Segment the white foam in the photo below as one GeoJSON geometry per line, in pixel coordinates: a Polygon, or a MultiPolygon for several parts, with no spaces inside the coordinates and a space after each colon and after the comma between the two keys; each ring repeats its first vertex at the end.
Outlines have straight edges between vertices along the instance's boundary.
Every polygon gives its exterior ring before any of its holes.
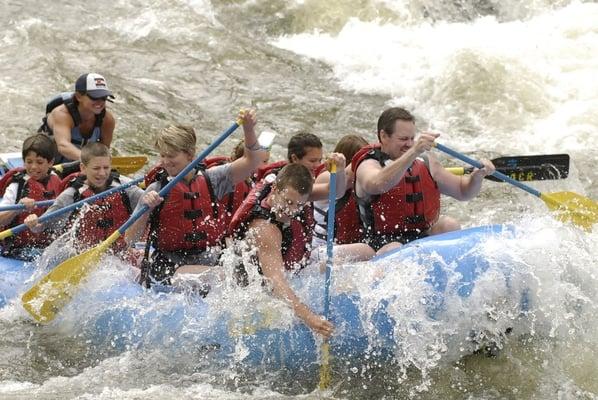
{"type": "Polygon", "coordinates": [[[598,17],[598,4],[573,3],[567,7],[549,11],[524,21],[500,22],[493,17],[479,18],[469,23],[426,22],[410,25],[370,22],[351,19],[337,35],[314,32],[281,37],[273,41],[273,45],[328,63],[342,88],[355,92],[388,96],[390,104],[400,104],[414,110],[427,124],[433,123],[435,128],[454,133],[443,136],[445,142],[467,135],[469,141],[459,141],[461,150],[472,150],[499,142],[505,151],[521,151],[528,148],[537,152],[577,150],[593,144],[598,130],[598,80],[592,78],[598,68],[598,38],[596,28],[598,17]]]}

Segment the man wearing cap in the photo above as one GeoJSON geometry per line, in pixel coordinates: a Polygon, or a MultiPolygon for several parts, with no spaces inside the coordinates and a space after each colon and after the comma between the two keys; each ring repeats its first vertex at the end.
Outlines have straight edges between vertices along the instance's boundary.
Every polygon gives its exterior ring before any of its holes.
{"type": "Polygon", "coordinates": [[[58,155],[55,162],[60,163],[80,159],[80,148],[88,142],[100,142],[110,147],[115,126],[115,119],[111,112],[106,110],[106,101],[114,97],[109,89],[104,77],[95,73],[86,73],[77,79],[74,93],[65,93],[51,100],[46,107],[46,113],[40,131],[54,136],[57,145],[58,155]]]}

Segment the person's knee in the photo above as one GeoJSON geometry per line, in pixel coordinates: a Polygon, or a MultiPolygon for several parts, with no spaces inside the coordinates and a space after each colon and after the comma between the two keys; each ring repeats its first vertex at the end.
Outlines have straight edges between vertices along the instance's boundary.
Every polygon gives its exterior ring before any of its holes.
{"type": "Polygon", "coordinates": [[[441,216],[437,223],[430,229],[429,234],[432,235],[448,232],[459,230],[461,229],[461,225],[460,225],[459,221],[454,218],[446,216],[441,216]]]}
{"type": "Polygon", "coordinates": [[[379,256],[387,253],[393,250],[400,248],[402,244],[398,242],[392,242],[387,244],[382,247],[376,252],[376,256],[379,256]]]}

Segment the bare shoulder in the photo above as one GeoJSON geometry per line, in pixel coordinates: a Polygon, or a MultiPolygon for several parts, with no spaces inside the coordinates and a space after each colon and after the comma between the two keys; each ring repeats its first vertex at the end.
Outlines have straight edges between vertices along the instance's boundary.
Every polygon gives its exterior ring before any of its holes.
{"type": "Polygon", "coordinates": [[[66,106],[63,104],[52,110],[48,116],[48,122],[50,123],[62,125],[62,126],[67,125],[70,127],[74,126],[74,122],[66,106]]]}
{"type": "Polygon", "coordinates": [[[108,110],[107,109],[104,118],[104,122],[106,123],[115,124],[115,120],[114,116],[112,112],[108,110]]]}
{"type": "Polygon", "coordinates": [[[276,225],[269,221],[261,218],[257,218],[252,220],[248,228],[252,231],[253,240],[258,244],[272,244],[276,242],[281,242],[282,235],[280,231],[276,225]]]}
{"type": "Polygon", "coordinates": [[[366,159],[359,164],[356,170],[356,174],[358,177],[362,177],[373,172],[376,172],[382,169],[382,167],[378,161],[373,159],[366,159]]]}

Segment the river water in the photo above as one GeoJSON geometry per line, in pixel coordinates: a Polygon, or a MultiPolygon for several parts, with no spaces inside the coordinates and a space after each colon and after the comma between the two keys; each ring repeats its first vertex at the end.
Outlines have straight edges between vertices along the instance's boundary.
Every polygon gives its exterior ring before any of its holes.
{"type": "MultiPolygon", "coordinates": [[[[356,133],[374,141],[377,116],[388,105],[403,105],[415,113],[419,128],[443,132],[440,141],[475,158],[509,155],[569,153],[572,161],[569,179],[531,184],[542,192],[570,191],[598,199],[598,153],[594,148],[598,133],[598,3],[561,0],[463,0],[450,2],[387,0],[179,0],[117,0],[110,2],[3,0],[0,5],[0,119],[2,126],[0,145],[4,151],[19,151],[22,140],[38,128],[46,101],[56,93],[71,90],[76,77],[87,71],[105,75],[117,99],[109,107],[117,117],[114,146],[116,154],[148,154],[153,160],[152,135],[169,122],[193,124],[203,146],[231,124],[239,108],[250,105],[258,110],[260,128],[278,132],[272,158],[283,158],[288,137],[303,129],[319,135],[329,152],[340,135],[356,133]]],[[[598,307],[598,237],[596,231],[584,232],[561,224],[550,218],[542,201],[509,185],[487,182],[478,198],[464,204],[445,198],[442,211],[458,217],[466,227],[490,223],[511,223],[523,230],[517,241],[504,238],[502,251],[535,280],[537,307],[524,336],[508,337],[497,357],[478,354],[444,362],[425,354],[404,368],[380,365],[376,371],[351,371],[338,366],[331,392],[314,392],[316,378],[248,373],[231,368],[209,368],[188,355],[158,348],[119,352],[107,346],[100,350],[81,339],[86,316],[63,320],[60,327],[40,328],[31,325],[15,303],[0,312],[0,398],[154,399],[169,398],[280,399],[343,398],[592,399],[598,396],[598,339],[595,315],[598,307]]],[[[121,269],[114,267],[112,276],[97,277],[103,282],[120,279],[121,269]]],[[[237,141],[229,139],[219,151],[227,155],[237,141]]],[[[459,163],[438,154],[445,166],[459,163]]],[[[409,289],[408,282],[397,282],[398,289],[409,289]]],[[[460,315],[479,312],[462,308],[460,315]]]]}

